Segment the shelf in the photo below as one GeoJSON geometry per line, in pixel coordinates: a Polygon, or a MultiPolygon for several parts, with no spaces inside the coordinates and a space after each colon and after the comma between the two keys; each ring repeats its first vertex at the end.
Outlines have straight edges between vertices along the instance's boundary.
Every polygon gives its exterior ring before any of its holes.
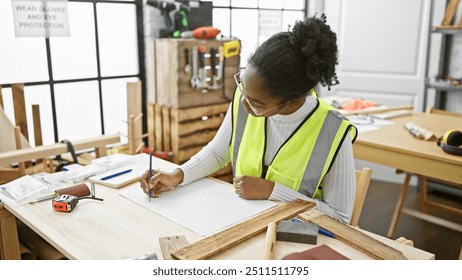
{"type": "Polygon", "coordinates": [[[462,34],[462,26],[435,26],[432,28],[432,32],[435,33],[450,35],[462,34]]]}
{"type": "Polygon", "coordinates": [[[440,91],[462,91],[462,86],[449,86],[439,85],[435,84],[427,83],[427,87],[440,91]]]}

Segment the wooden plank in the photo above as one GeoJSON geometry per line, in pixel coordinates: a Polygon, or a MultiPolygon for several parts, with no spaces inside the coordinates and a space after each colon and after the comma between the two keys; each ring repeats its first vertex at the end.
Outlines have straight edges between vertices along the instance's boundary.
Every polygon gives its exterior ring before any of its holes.
{"type": "Polygon", "coordinates": [[[29,139],[28,133],[26,112],[24,92],[24,84],[13,84],[12,87],[12,92],[14,108],[15,122],[16,125],[20,127],[20,132],[24,135],[26,139],[29,139]]]}
{"type": "Polygon", "coordinates": [[[140,80],[136,82],[127,82],[127,96],[126,94],[127,101],[127,120],[129,120],[130,116],[134,116],[136,118],[132,124],[131,135],[129,133],[129,146],[131,147],[130,151],[133,155],[136,151],[136,147],[140,145],[143,139],[141,137],[143,133],[142,128],[142,122],[141,117],[138,121],[138,116],[142,115],[142,84],[140,80]]]}
{"type": "Polygon", "coordinates": [[[174,149],[173,151],[173,162],[178,164],[186,162],[188,160],[203,148],[202,146],[195,146],[197,147],[192,147],[180,150],[179,150],[175,153],[174,149]]]}
{"type": "Polygon", "coordinates": [[[269,260],[273,259],[274,248],[276,243],[276,236],[277,224],[274,222],[270,222],[267,227],[267,231],[266,233],[264,250],[263,257],[264,260],[269,260]]]}
{"type": "Polygon", "coordinates": [[[183,149],[187,147],[195,146],[202,145],[200,146],[204,146],[207,144],[213,139],[217,132],[217,129],[209,129],[211,130],[207,130],[191,134],[185,136],[181,136],[178,140],[177,138],[179,149],[183,149]]]}
{"type": "Polygon", "coordinates": [[[188,245],[188,244],[184,235],[178,235],[180,236],[159,237],[159,242],[163,256],[164,261],[165,260],[173,260],[171,253],[183,248],[188,245]]]}
{"type": "Polygon", "coordinates": [[[38,104],[33,104],[32,107],[32,113],[34,132],[34,140],[35,146],[40,146],[43,144],[42,139],[42,133],[40,115],[40,108],[38,104]]]}
{"type": "Polygon", "coordinates": [[[457,7],[459,3],[459,0],[451,0],[447,6],[446,9],[445,15],[444,17],[441,25],[451,25],[451,23],[454,17],[457,10],[457,7]]]}
{"type": "Polygon", "coordinates": [[[152,148],[152,150],[155,146],[155,120],[154,109],[155,105],[151,103],[149,103],[147,109],[147,119],[148,139],[148,147],[152,148]]]}
{"type": "Polygon", "coordinates": [[[228,109],[229,105],[229,103],[219,103],[221,104],[217,104],[210,106],[204,106],[192,108],[184,109],[172,109],[178,111],[178,120],[179,122],[188,121],[201,118],[204,116],[211,116],[218,115],[222,113],[226,113],[228,109]]]}
{"type": "Polygon", "coordinates": [[[346,116],[360,114],[375,114],[394,111],[408,110],[412,111],[413,110],[413,106],[396,106],[398,107],[382,108],[373,108],[373,107],[362,109],[350,111],[342,113],[342,114],[346,116]]]}
{"type": "Polygon", "coordinates": [[[162,151],[163,147],[163,131],[162,110],[162,106],[158,105],[155,105],[154,112],[155,117],[154,118],[155,125],[154,127],[155,143],[154,150],[162,151]]]}
{"type": "Polygon", "coordinates": [[[163,108],[162,106],[162,115],[163,129],[162,134],[163,132],[163,146],[162,150],[165,151],[170,151],[172,150],[171,143],[172,139],[171,138],[171,134],[170,127],[171,129],[170,120],[170,110],[169,108],[164,106],[163,108]]]}
{"type": "MultiPolygon", "coordinates": [[[[34,132],[34,146],[39,146],[43,145],[42,138],[42,133],[40,115],[40,108],[38,104],[33,104],[32,107],[32,117],[34,132]]],[[[36,163],[44,162],[44,160],[42,159],[37,159],[36,163]]]]}
{"type": "MultiPolygon", "coordinates": [[[[19,126],[14,127],[16,146],[17,150],[21,150],[22,148],[21,138],[21,134],[19,126]]],[[[26,175],[25,174],[26,163],[23,160],[18,163],[19,173],[22,176],[26,175]]]]}
{"type": "Polygon", "coordinates": [[[175,259],[186,260],[190,260],[205,259],[223,251],[248,239],[264,231],[270,222],[275,222],[293,217],[302,212],[314,206],[314,203],[297,199],[291,202],[274,207],[254,217],[229,228],[198,241],[179,250],[172,253],[172,255],[175,259]]]}
{"type": "Polygon", "coordinates": [[[457,223],[428,214],[417,211],[416,210],[405,207],[401,209],[401,212],[406,214],[426,221],[432,223],[457,231],[462,232],[462,225],[457,223]]]}
{"type": "Polygon", "coordinates": [[[19,242],[16,224],[16,217],[13,215],[0,204],[0,259],[9,260],[19,260],[21,259],[19,242]]]}
{"type": "Polygon", "coordinates": [[[186,135],[199,131],[208,129],[217,130],[221,125],[223,121],[223,118],[219,117],[214,117],[206,120],[200,120],[188,122],[179,123],[178,126],[178,134],[180,137],[186,135]]]}
{"type": "MultiPolygon", "coordinates": [[[[62,154],[67,152],[67,145],[63,143],[56,143],[56,144],[40,146],[31,148],[28,148],[0,153],[0,166],[17,162],[25,161],[35,159],[48,157],[54,155],[62,154]]],[[[105,135],[98,137],[75,141],[73,143],[74,148],[76,152],[82,150],[92,149],[96,147],[105,147],[110,144],[119,143],[120,141],[120,135],[105,135]]]]}
{"type": "MultiPolygon", "coordinates": [[[[179,124],[178,121],[179,115],[177,110],[170,110],[170,121],[171,141],[171,150],[173,154],[172,157],[172,161],[176,163],[180,163],[180,159],[179,150],[180,152],[179,145],[179,140],[178,128],[179,124]]],[[[182,157],[181,160],[183,159],[182,157]]]]}
{"type": "Polygon", "coordinates": [[[3,99],[2,91],[2,87],[0,84],[0,107],[4,108],[3,99]]]}
{"type": "Polygon", "coordinates": [[[346,225],[316,210],[311,210],[297,216],[301,219],[314,223],[327,230],[335,234],[335,238],[364,253],[375,259],[394,260],[403,260],[407,258],[399,251],[367,235],[348,225],[346,225]]]}

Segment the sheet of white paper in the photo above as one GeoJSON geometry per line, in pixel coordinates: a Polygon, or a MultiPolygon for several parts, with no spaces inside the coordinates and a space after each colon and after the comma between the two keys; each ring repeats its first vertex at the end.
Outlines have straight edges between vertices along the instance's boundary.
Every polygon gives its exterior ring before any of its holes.
{"type": "Polygon", "coordinates": [[[181,225],[197,233],[202,236],[210,235],[229,226],[243,221],[276,205],[274,202],[266,200],[246,200],[236,195],[233,188],[222,184],[213,180],[205,178],[192,183],[186,186],[177,188],[174,191],[162,193],[159,198],[151,198],[150,202],[139,186],[135,185],[121,190],[120,195],[157,213],[176,223],[181,225]]]}
{"type": "Polygon", "coordinates": [[[379,126],[369,125],[356,125],[357,129],[358,129],[358,133],[363,133],[365,132],[378,130],[381,128],[379,126]]]}

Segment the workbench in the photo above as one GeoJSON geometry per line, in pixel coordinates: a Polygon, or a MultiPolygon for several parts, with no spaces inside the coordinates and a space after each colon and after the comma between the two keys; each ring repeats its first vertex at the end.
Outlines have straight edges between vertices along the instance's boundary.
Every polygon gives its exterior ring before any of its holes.
{"type": "MultiPolygon", "coordinates": [[[[390,125],[381,126],[379,130],[371,131],[360,133],[353,147],[355,158],[384,165],[398,169],[408,173],[458,185],[462,185],[462,157],[445,153],[441,148],[436,145],[435,141],[426,141],[413,137],[404,127],[404,123],[411,122],[432,132],[437,136],[442,136],[447,131],[454,129],[461,129],[462,122],[462,118],[455,115],[430,113],[417,113],[410,115],[389,119],[394,123],[390,125]]],[[[397,220],[401,211],[409,215],[431,222],[457,230],[462,232],[462,225],[453,223],[414,209],[402,208],[402,206],[405,196],[406,187],[404,185],[394,213],[389,231],[388,236],[392,237],[397,220]]],[[[421,192],[422,199],[426,197],[426,192],[421,192]]],[[[421,208],[425,211],[425,206],[421,208]]]]}
{"type": "MultiPolygon", "coordinates": [[[[85,259],[89,260],[112,259],[126,259],[139,258],[150,252],[155,252],[161,260],[162,256],[159,240],[160,237],[177,236],[182,235],[186,238],[187,244],[191,244],[204,238],[188,229],[119,195],[122,189],[117,189],[96,185],[96,197],[105,198],[103,202],[91,200],[83,200],[75,210],[69,213],[60,213],[53,210],[49,201],[32,205],[27,204],[19,206],[4,205],[6,209],[26,224],[61,252],[69,259],[85,259]]],[[[265,231],[212,257],[211,259],[227,260],[231,259],[246,260],[255,260],[262,259],[265,241],[265,231]]],[[[363,230],[356,229],[400,251],[409,259],[434,259],[434,255],[421,250],[363,230]]],[[[318,235],[318,245],[326,244],[340,253],[351,259],[371,259],[367,255],[334,238],[318,235]]],[[[280,259],[290,253],[297,252],[311,248],[315,245],[277,241],[274,252],[274,259],[280,259]]],[[[153,165],[162,169],[172,169],[177,165],[157,158],[153,158],[153,165]]],[[[149,158],[146,154],[135,155],[136,160],[148,166],[149,158]]],[[[17,240],[11,242],[2,242],[10,247],[18,246],[17,240]]],[[[222,182],[224,188],[232,187],[230,183],[222,182]]],[[[3,226],[1,231],[6,230],[3,226]]]]}

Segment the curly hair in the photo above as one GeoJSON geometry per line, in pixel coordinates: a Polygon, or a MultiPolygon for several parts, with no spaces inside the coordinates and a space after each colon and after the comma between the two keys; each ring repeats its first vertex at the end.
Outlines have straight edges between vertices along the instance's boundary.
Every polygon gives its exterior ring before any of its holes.
{"type": "Polygon", "coordinates": [[[254,68],[263,79],[265,87],[273,96],[280,97],[286,100],[294,100],[305,94],[320,82],[322,86],[327,86],[329,90],[331,86],[339,84],[335,70],[338,61],[337,52],[338,52],[336,35],[326,23],[326,17],[323,13],[319,19],[316,15],[307,18],[302,21],[297,21],[292,30],[292,31],[278,33],[272,36],[261,45],[249,59],[248,64],[254,68]]]}

